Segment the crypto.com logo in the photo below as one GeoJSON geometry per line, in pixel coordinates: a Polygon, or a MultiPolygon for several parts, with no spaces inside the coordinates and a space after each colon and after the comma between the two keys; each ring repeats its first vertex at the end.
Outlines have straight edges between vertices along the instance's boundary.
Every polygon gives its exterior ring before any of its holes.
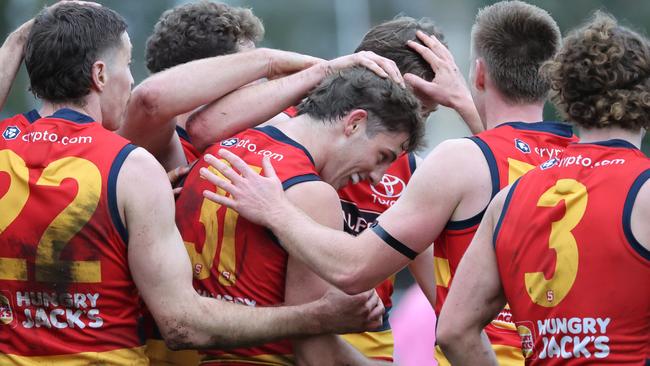
{"type": "Polygon", "coordinates": [[[388,198],[398,198],[402,193],[406,185],[403,180],[398,177],[388,174],[384,174],[380,182],[375,186],[371,186],[371,190],[376,194],[383,197],[388,198]]]}

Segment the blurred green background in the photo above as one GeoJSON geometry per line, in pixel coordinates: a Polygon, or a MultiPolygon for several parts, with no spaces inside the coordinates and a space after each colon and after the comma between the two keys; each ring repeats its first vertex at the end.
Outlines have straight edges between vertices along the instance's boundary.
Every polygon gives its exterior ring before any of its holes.
{"type": "MultiPolygon", "coordinates": [[[[367,30],[373,25],[401,14],[417,18],[430,17],[443,29],[448,44],[457,62],[467,76],[468,68],[470,27],[478,9],[494,2],[481,0],[250,0],[226,0],[228,4],[252,8],[255,14],[263,20],[266,30],[265,38],[260,46],[290,50],[325,58],[332,58],[352,52],[367,30]]],[[[557,21],[563,33],[580,24],[596,9],[603,9],[613,14],[624,24],[630,26],[644,34],[650,29],[650,1],[622,0],[549,0],[529,2],[548,10],[557,21]]],[[[133,45],[133,73],[136,84],[148,76],[144,63],[144,45],[155,23],[164,10],[187,1],[173,0],[153,0],[143,1],[121,0],[99,0],[99,2],[114,9],[126,17],[129,25],[129,31],[133,45]]],[[[15,28],[38,12],[42,7],[53,2],[41,0],[0,0],[0,33],[4,37],[15,28]]],[[[426,154],[431,148],[444,139],[466,135],[470,133],[454,113],[443,108],[431,116],[427,134],[428,148],[421,154],[426,154]]],[[[30,109],[39,104],[28,91],[28,79],[23,66],[17,79],[5,109],[0,112],[2,118],[30,109]]],[[[546,110],[546,119],[558,119],[554,108],[550,104],[546,110]]],[[[646,154],[650,151],[650,138],[646,137],[644,147],[646,154]]]]}

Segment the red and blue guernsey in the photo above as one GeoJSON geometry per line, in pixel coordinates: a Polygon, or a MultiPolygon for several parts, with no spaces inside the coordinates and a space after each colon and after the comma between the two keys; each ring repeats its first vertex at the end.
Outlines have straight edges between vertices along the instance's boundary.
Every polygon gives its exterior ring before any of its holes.
{"type": "MultiPolygon", "coordinates": [[[[202,296],[207,296],[248,306],[274,306],[284,302],[287,254],[268,230],[243,218],[235,211],[203,198],[202,191],[207,190],[215,191],[216,187],[200,177],[199,169],[209,165],[200,159],[189,173],[182,192],[176,203],[176,220],[187,250],[192,261],[195,287],[202,296]]],[[[227,149],[238,155],[257,172],[261,172],[262,158],[266,156],[270,158],[285,190],[297,184],[320,179],[316,171],[312,157],[306,149],[273,126],[250,129],[210,147],[205,151],[216,155],[219,149],[227,149]]],[[[225,351],[217,350],[207,351],[202,364],[235,365],[289,365],[293,363],[291,344],[286,340],[257,347],[225,351]]],[[[216,193],[227,194],[219,189],[216,193]]]]}
{"type": "Polygon", "coordinates": [[[0,365],[64,364],[147,365],[139,332],[140,300],[127,263],[127,232],[120,218],[116,197],[116,180],[122,164],[134,147],[125,139],[107,130],[87,116],[69,109],[61,109],[49,117],[41,118],[35,110],[0,122],[0,284],[0,365]]]}
{"type": "MultiPolygon", "coordinates": [[[[577,141],[569,125],[553,122],[524,123],[520,122],[505,123],[470,138],[481,150],[489,166],[492,183],[492,198],[498,191],[511,183],[528,171],[551,158],[558,156],[569,143],[577,141]]],[[[434,260],[436,275],[437,294],[435,311],[438,315],[446,298],[456,270],[461,259],[475,234],[484,212],[464,221],[450,221],[440,235],[434,242],[434,260]]],[[[508,306],[485,329],[495,351],[500,365],[523,365],[521,341],[511,320],[511,316],[508,306]]],[[[442,365],[446,365],[444,357],[437,346],[436,357],[442,365]]]]}
{"type": "MultiPolygon", "coordinates": [[[[401,195],[410,179],[416,167],[416,161],[414,153],[403,154],[389,166],[379,185],[373,186],[367,180],[354,184],[349,184],[338,191],[344,213],[344,230],[353,235],[358,235],[376,220],[378,216],[392,206],[401,195]]],[[[388,317],[392,304],[391,296],[393,292],[394,276],[390,277],[376,288],[377,293],[382,300],[386,309],[382,327],[371,332],[344,335],[343,338],[366,356],[389,361],[393,361],[394,340],[388,317]]]]}
{"type": "Polygon", "coordinates": [[[194,146],[191,142],[190,137],[186,130],[182,127],[177,125],[175,129],[178,135],[187,163],[192,163],[198,159],[202,155],[194,146]]]}
{"type": "Polygon", "coordinates": [[[495,247],[499,272],[506,297],[511,307],[513,319],[523,340],[527,365],[648,365],[650,350],[650,252],[637,241],[631,230],[631,216],[633,205],[641,186],[650,179],[650,159],[630,143],[622,140],[570,145],[560,158],[551,159],[516,182],[509,193],[495,231],[495,247]]]}

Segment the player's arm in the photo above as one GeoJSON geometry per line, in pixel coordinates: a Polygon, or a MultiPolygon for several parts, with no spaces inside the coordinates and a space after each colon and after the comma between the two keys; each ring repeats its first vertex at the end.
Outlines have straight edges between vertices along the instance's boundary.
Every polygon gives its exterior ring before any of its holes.
{"type": "Polygon", "coordinates": [[[337,293],[329,293],[319,301],[299,306],[259,308],[241,306],[198,295],[192,286],[191,264],[174,221],[174,203],[169,182],[164,171],[151,155],[142,149],[136,149],[130,154],[118,176],[117,189],[118,205],[129,233],[128,250],[129,267],[140,294],[151,311],[165,339],[172,348],[193,348],[214,347],[225,348],[255,344],[284,338],[350,330],[346,328],[373,327],[379,326],[383,306],[377,306],[377,299],[368,293],[355,297],[344,297],[337,293]]]}
{"type": "Polygon", "coordinates": [[[175,130],[176,123],[175,117],[191,111],[257,79],[290,70],[299,70],[317,63],[319,59],[290,52],[260,48],[252,51],[202,59],[189,62],[152,75],[135,88],[128,105],[125,121],[118,133],[151,152],[169,170],[186,163],[175,130]]]}
{"type": "Polygon", "coordinates": [[[371,52],[363,51],[328,61],[324,61],[300,72],[282,78],[250,85],[214,101],[197,111],[188,119],[187,130],[195,146],[200,150],[215,142],[267,121],[288,107],[297,104],[314,87],[325,77],[338,70],[356,65],[364,66],[373,71],[382,77],[389,77],[400,83],[404,83],[399,70],[393,61],[377,55],[371,52]],[[254,108],[250,107],[254,102],[254,108]]]}
{"type": "Polygon", "coordinates": [[[490,205],[467,251],[461,260],[448,296],[443,307],[438,321],[436,338],[445,355],[453,365],[497,365],[497,360],[493,351],[483,332],[483,328],[496,316],[506,303],[499,275],[495,251],[493,244],[494,229],[501,213],[505,199],[510,188],[508,187],[501,191],[494,199],[490,205]]]}
{"type": "Polygon", "coordinates": [[[417,52],[428,62],[435,73],[433,81],[427,81],[413,74],[404,75],[405,80],[412,88],[424,106],[439,104],[455,110],[465,122],[473,134],[477,134],[485,129],[476,108],[466,82],[454,60],[450,51],[433,35],[429,36],[419,30],[416,35],[424,45],[411,41],[406,44],[417,52]]]}
{"type": "MultiPolygon", "coordinates": [[[[294,353],[297,365],[352,365],[371,364],[372,362],[335,334],[301,338],[294,340],[294,353]]],[[[339,198],[335,190],[326,183],[318,181],[299,184],[288,189],[287,194],[288,199],[316,222],[336,230],[342,230],[343,218],[339,198]]],[[[318,299],[332,286],[319,277],[300,261],[290,255],[288,260],[285,290],[285,302],[289,305],[295,305],[307,303],[318,299]]]]}
{"type": "Polygon", "coordinates": [[[633,235],[636,239],[645,249],[650,251],[650,225],[646,224],[650,221],[650,179],[643,184],[638,193],[633,206],[631,216],[631,230],[633,235]]]}
{"type": "Polygon", "coordinates": [[[3,109],[24,56],[24,48],[33,23],[33,18],[23,24],[8,36],[0,49],[0,110],[3,109]]]}
{"type": "MultiPolygon", "coordinates": [[[[433,257],[433,244],[427,248],[424,252],[420,253],[413,261],[408,264],[408,269],[423,293],[433,308],[435,307],[436,295],[435,272],[433,257]]],[[[416,168],[421,167],[423,160],[419,155],[414,154],[416,168]]]]}
{"type": "Polygon", "coordinates": [[[433,308],[435,306],[436,296],[435,272],[433,254],[433,246],[429,246],[426,250],[418,255],[415,260],[409,263],[408,268],[411,274],[416,281],[421,290],[433,308]]]}
{"type": "Polygon", "coordinates": [[[224,197],[204,192],[205,197],[233,208],[252,221],[271,228],[288,252],[306,264],[322,278],[349,293],[357,293],[373,288],[383,280],[403,267],[431,244],[448,221],[464,194],[465,187],[472,182],[465,174],[476,171],[466,154],[460,153],[457,145],[465,142],[444,142],[430,154],[412,177],[404,192],[394,205],[378,218],[379,225],[366,230],[357,237],[319,225],[287,200],[268,160],[263,164],[266,177],[255,174],[241,159],[223,149],[220,153],[237,171],[209,154],[205,159],[231,181],[225,181],[203,168],[201,174],[213,183],[231,193],[233,197],[224,197]],[[461,171],[460,166],[473,168],[461,171]]]}

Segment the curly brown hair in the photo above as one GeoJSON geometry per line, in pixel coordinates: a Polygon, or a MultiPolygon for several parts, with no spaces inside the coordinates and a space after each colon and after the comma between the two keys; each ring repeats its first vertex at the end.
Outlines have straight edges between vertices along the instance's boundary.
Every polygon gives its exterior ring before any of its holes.
{"type": "Polygon", "coordinates": [[[558,26],[548,12],[536,6],[519,1],[501,1],[481,9],[478,13],[471,32],[472,42],[472,51],[475,57],[483,58],[488,72],[500,93],[512,103],[526,103],[537,102],[545,99],[549,90],[548,82],[539,74],[539,67],[554,56],[560,47],[561,34],[558,26]]]}
{"type": "Polygon", "coordinates": [[[364,67],[359,66],[344,69],[325,78],[298,106],[298,114],[306,114],[313,118],[326,122],[335,120],[344,116],[354,109],[362,109],[368,112],[368,125],[367,132],[370,137],[380,132],[395,133],[405,132],[410,136],[403,148],[407,151],[413,151],[421,146],[424,133],[424,124],[420,111],[420,102],[409,89],[403,88],[388,78],[382,78],[364,67]]]}
{"type": "Polygon", "coordinates": [[[155,25],[153,33],[147,40],[145,52],[146,67],[153,73],[184,63],[198,59],[234,53],[239,51],[239,47],[246,42],[258,43],[263,37],[264,29],[261,20],[254,15],[250,9],[230,6],[225,4],[206,1],[199,1],[178,6],[164,12],[159,20],[155,25]]]}
{"type": "Polygon", "coordinates": [[[384,22],[373,27],[368,31],[355,51],[371,51],[379,55],[394,61],[402,74],[411,73],[429,81],[433,79],[435,75],[429,63],[418,53],[406,45],[409,40],[422,44],[416,35],[416,31],[420,30],[429,35],[433,35],[444,44],[444,36],[431,19],[427,18],[415,19],[411,17],[403,16],[399,16],[392,20],[384,22]]]}
{"type": "Polygon", "coordinates": [[[556,57],[543,66],[543,70],[548,76],[553,91],[552,100],[565,118],[584,128],[602,128],[615,126],[634,131],[650,127],[650,45],[647,39],[627,28],[619,25],[614,17],[599,10],[594,15],[591,21],[570,33],[564,40],[564,44],[556,57]]]}

